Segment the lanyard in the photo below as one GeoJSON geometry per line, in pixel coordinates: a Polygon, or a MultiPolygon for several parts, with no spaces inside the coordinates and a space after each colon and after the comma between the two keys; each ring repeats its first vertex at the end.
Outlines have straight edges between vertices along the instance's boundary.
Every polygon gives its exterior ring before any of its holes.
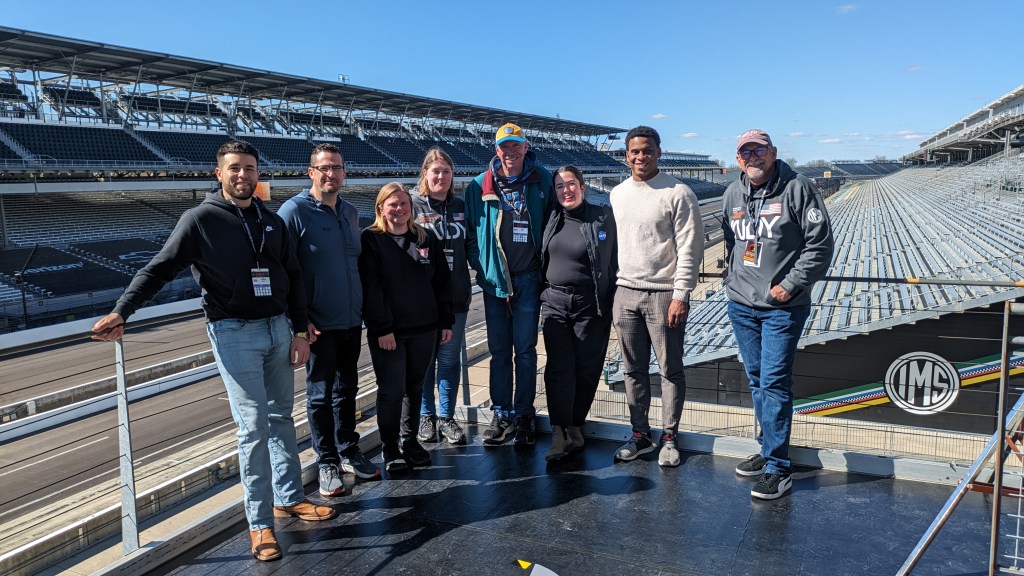
{"type": "MultiPolygon", "coordinates": [[[[449,212],[448,199],[439,201],[441,210],[443,233],[442,239],[444,247],[446,250],[450,248],[452,240],[450,235],[448,223],[448,214],[449,212]]],[[[430,202],[430,200],[428,196],[428,206],[430,202]]]]}
{"type": "MultiPolygon", "coordinates": [[[[247,235],[251,247],[255,255],[257,268],[260,268],[259,257],[262,252],[265,245],[266,232],[261,235],[261,241],[259,249],[256,248],[253,236],[247,221],[238,205],[232,201],[232,203],[247,235]]],[[[252,204],[256,207],[257,221],[261,229],[263,228],[263,222],[262,213],[258,202],[254,200],[252,204]]]]}
{"type": "Polygon", "coordinates": [[[746,206],[747,210],[747,218],[751,225],[754,242],[757,243],[759,239],[759,232],[760,214],[764,206],[772,181],[770,178],[761,190],[760,202],[756,206],[756,211],[751,210],[752,206],[749,200],[754,200],[753,195],[753,191],[749,180],[747,180],[747,202],[746,206]]]}

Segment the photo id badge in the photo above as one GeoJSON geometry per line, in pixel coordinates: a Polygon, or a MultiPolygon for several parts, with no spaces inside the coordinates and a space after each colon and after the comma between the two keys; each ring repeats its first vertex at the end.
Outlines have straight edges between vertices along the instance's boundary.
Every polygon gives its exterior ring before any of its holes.
{"type": "Polygon", "coordinates": [[[529,226],[529,222],[524,220],[517,220],[513,222],[513,242],[518,243],[524,243],[528,242],[529,226]]]}
{"type": "Polygon", "coordinates": [[[760,267],[761,250],[763,244],[760,242],[748,242],[745,249],[743,257],[743,265],[751,267],[760,267]]]}
{"type": "Polygon", "coordinates": [[[255,297],[267,297],[272,296],[271,282],[269,269],[265,268],[253,268],[251,271],[252,280],[255,297]]]}
{"type": "Polygon", "coordinates": [[[444,254],[450,271],[453,271],[454,267],[454,249],[444,249],[444,254]]]}

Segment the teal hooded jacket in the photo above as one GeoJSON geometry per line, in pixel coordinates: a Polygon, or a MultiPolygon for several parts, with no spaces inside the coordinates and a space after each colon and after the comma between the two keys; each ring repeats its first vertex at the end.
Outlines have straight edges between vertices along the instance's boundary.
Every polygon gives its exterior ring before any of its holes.
{"type": "MultiPolygon", "coordinates": [[[[467,237],[467,258],[471,267],[476,271],[476,282],[484,292],[500,298],[506,298],[512,296],[512,285],[505,254],[501,246],[498,232],[503,211],[500,196],[495,184],[495,161],[490,167],[468,184],[465,194],[467,237]]],[[[544,218],[554,200],[552,174],[536,163],[536,157],[532,151],[528,151],[524,162],[525,182],[524,193],[531,218],[530,223],[530,232],[535,246],[540,247],[542,242],[544,218]]]]}

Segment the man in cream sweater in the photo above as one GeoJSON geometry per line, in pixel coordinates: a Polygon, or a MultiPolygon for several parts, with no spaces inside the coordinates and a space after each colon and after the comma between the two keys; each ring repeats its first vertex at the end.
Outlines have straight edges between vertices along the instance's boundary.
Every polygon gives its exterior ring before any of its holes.
{"type": "Polygon", "coordinates": [[[651,400],[649,362],[652,345],[661,370],[662,424],[663,430],[659,464],[666,467],[678,466],[680,461],[676,438],[685,395],[685,378],[683,368],[683,343],[690,293],[695,288],[703,252],[703,237],[699,207],[693,191],[680,181],[659,171],[660,136],[652,127],[638,126],[628,133],[626,139],[626,159],[632,175],[612,190],[610,199],[619,233],[618,248],[619,271],[613,309],[613,319],[623,356],[626,393],[633,435],[615,454],[617,461],[630,461],[653,450],[648,414],[651,400]]]}

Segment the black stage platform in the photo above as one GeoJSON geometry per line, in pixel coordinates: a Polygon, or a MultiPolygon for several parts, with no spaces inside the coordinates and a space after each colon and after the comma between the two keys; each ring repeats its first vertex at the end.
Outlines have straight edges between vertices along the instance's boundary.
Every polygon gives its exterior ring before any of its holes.
{"type": "MultiPolygon", "coordinates": [[[[381,481],[359,481],[349,495],[331,500],[342,514],[330,522],[278,521],[277,533],[286,554],[280,562],[258,563],[250,556],[247,530],[241,524],[162,569],[160,573],[184,575],[268,574],[423,575],[497,575],[554,574],[561,576],[596,575],[839,575],[894,574],[952,491],[950,487],[820,470],[797,470],[792,493],[771,503],[753,500],[748,493],[753,480],[740,478],[732,471],[738,459],[686,452],[678,469],[659,469],[655,452],[636,462],[612,464],[615,443],[593,441],[574,459],[547,466],[543,457],[551,438],[542,434],[533,450],[517,451],[510,445],[496,448],[436,446],[433,466],[381,481]],[[519,560],[534,564],[524,570],[519,560]]],[[[983,574],[988,554],[988,499],[969,493],[913,574],[952,575],[983,574]]],[[[470,428],[477,443],[482,429],[470,428]]]]}

